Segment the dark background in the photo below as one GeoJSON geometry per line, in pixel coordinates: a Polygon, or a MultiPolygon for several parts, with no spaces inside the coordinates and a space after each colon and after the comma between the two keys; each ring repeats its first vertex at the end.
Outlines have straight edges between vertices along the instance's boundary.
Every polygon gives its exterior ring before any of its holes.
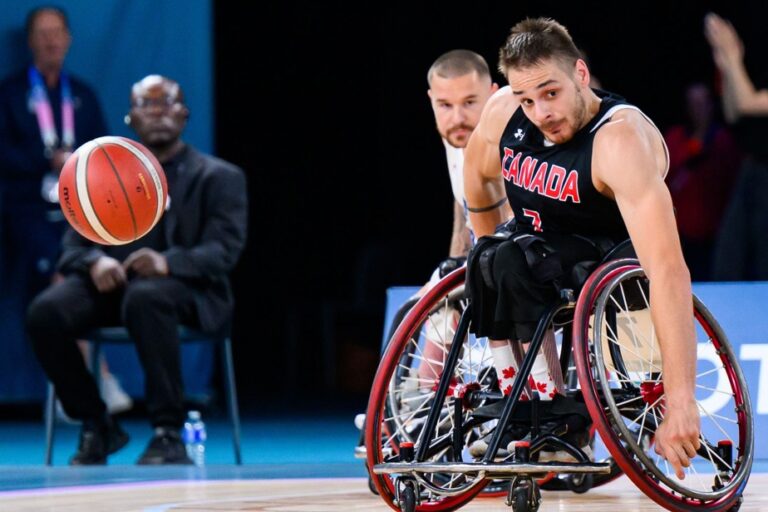
{"type": "MultiPolygon", "coordinates": [[[[249,6],[228,2],[215,3],[216,153],[247,170],[251,203],[250,242],[234,277],[238,302],[234,340],[239,386],[245,396],[262,401],[289,396],[332,396],[364,405],[382,337],[385,290],[388,285],[421,285],[448,250],[453,202],[442,149],[426,94],[426,70],[437,56],[452,48],[469,48],[483,55],[495,69],[498,51],[513,24],[527,16],[551,16],[568,27],[577,44],[588,53],[592,70],[606,89],[620,93],[651,116],[662,129],[683,119],[683,89],[693,79],[715,84],[715,72],[703,33],[703,15],[711,9],[732,20],[745,41],[748,68],[759,78],[767,44],[763,39],[766,8],[756,3],[723,2],[607,3],[576,2],[547,8],[544,2],[519,1],[455,7],[442,3],[412,3],[405,8],[383,3],[374,8],[264,3],[249,6]]],[[[495,72],[495,81],[505,86],[504,78],[495,72]]]]}

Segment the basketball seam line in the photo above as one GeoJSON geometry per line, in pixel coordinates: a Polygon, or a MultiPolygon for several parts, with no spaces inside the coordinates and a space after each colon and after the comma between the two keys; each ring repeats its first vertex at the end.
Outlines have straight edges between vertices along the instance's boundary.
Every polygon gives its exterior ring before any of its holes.
{"type": "Polygon", "coordinates": [[[96,243],[116,244],[125,243],[119,239],[114,237],[102,224],[91,203],[90,197],[90,193],[87,181],[88,169],[88,164],[91,156],[96,146],[96,142],[92,141],[79,148],[78,153],[83,153],[77,160],[75,177],[77,194],[79,203],[88,225],[94,230],[100,241],[96,243]]]}
{"type": "MultiPolygon", "coordinates": [[[[138,236],[138,230],[131,202],[121,178],[113,162],[105,148],[101,144],[97,142],[96,145],[104,154],[115,175],[117,181],[123,193],[131,218],[134,232],[133,239],[136,240],[138,236]]],[[[109,231],[109,230],[99,217],[99,221],[107,232],[116,239],[121,239],[109,231]]],[[[98,214],[94,208],[94,213],[98,219],[98,214]]],[[[86,182],[88,185],[87,174],[86,175],[86,182]]],[[[86,165],[86,173],[89,171],[86,165]]],[[[144,167],[143,162],[141,167],[144,167]]]]}
{"type": "MultiPolygon", "coordinates": [[[[162,201],[163,196],[162,185],[157,179],[157,171],[147,155],[128,140],[126,143],[138,152],[144,159],[136,155],[137,159],[146,172],[151,182],[155,187],[152,189],[147,188],[147,191],[154,191],[156,198],[156,203],[158,207],[152,227],[155,226],[162,216],[164,209],[164,204],[162,201]],[[161,190],[156,190],[159,184],[161,190]],[[147,162],[144,161],[145,158],[147,162]],[[148,162],[150,166],[147,165],[148,162]]],[[[163,165],[158,163],[161,170],[163,165]]],[[[129,151],[134,152],[129,149],[129,151]]]]}

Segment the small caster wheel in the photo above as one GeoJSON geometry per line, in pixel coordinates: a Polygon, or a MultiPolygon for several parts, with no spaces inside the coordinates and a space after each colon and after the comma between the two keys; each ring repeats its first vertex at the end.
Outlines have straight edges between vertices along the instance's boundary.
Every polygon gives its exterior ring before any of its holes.
{"type": "Polygon", "coordinates": [[[513,490],[513,494],[512,507],[513,512],[531,512],[528,501],[528,488],[525,486],[521,486],[513,490]]]}
{"type": "Polygon", "coordinates": [[[577,494],[582,494],[587,492],[593,487],[594,481],[593,475],[588,473],[582,473],[580,474],[573,474],[566,476],[565,481],[567,488],[571,491],[577,494]]]}
{"type": "Polygon", "coordinates": [[[532,491],[529,497],[530,512],[538,512],[542,499],[541,493],[538,485],[534,481],[532,484],[532,491]]]}
{"type": "Polygon", "coordinates": [[[743,502],[743,496],[740,496],[737,501],[729,510],[729,512],[738,512],[743,502]]]}
{"type": "Polygon", "coordinates": [[[400,497],[399,504],[401,512],[415,512],[416,508],[416,494],[413,482],[408,481],[403,484],[400,490],[399,497],[400,497]]]}
{"type": "Polygon", "coordinates": [[[541,494],[537,484],[530,480],[524,480],[518,484],[515,482],[512,483],[513,487],[511,494],[511,500],[508,500],[508,504],[511,504],[513,512],[536,512],[539,508],[541,501],[541,494]]]}

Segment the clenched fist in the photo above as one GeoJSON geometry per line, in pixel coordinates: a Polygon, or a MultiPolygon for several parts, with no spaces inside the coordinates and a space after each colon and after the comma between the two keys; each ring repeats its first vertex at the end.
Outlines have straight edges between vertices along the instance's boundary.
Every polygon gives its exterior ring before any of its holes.
{"type": "Polygon", "coordinates": [[[123,267],[126,272],[130,270],[134,272],[139,276],[146,277],[151,277],[164,276],[168,275],[168,266],[166,258],[160,253],[154,250],[145,247],[136,251],[129,255],[127,259],[123,262],[123,267]]]}
{"type": "Polygon", "coordinates": [[[126,274],[125,270],[118,260],[107,256],[102,256],[91,265],[90,270],[90,276],[98,291],[102,293],[106,293],[114,290],[124,285],[126,281],[126,274]]]}

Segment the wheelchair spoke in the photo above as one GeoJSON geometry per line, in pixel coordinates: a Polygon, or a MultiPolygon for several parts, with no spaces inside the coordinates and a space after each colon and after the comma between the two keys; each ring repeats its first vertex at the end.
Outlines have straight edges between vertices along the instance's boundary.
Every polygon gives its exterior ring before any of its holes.
{"type": "MultiPolygon", "coordinates": [[[[625,417],[631,422],[627,426],[636,425],[641,428],[648,428],[644,426],[644,421],[642,424],[637,422],[643,417],[643,421],[647,415],[648,412],[651,412],[655,417],[655,413],[656,407],[663,398],[663,395],[651,404],[646,404],[643,410],[643,413],[638,415],[633,419],[629,417],[625,417]]],[[[658,422],[655,426],[658,427],[658,422]]]]}
{"type": "MultiPolygon", "coordinates": [[[[651,347],[655,344],[640,333],[640,337],[643,343],[639,343],[637,339],[638,337],[635,328],[635,324],[631,315],[631,312],[626,304],[626,299],[624,296],[624,290],[623,285],[620,285],[621,291],[624,298],[625,308],[620,307],[621,306],[612,295],[610,299],[618,309],[626,318],[632,332],[633,344],[637,349],[645,345],[651,347]]],[[[653,362],[650,359],[649,364],[653,362]]],[[[617,335],[615,339],[619,339],[617,335]]],[[[646,307],[650,307],[646,305],[646,307]]]]}
{"type": "Polygon", "coordinates": [[[407,417],[404,422],[410,422],[415,416],[417,414],[428,410],[434,393],[430,393],[416,398],[424,398],[416,407],[416,409],[406,411],[384,418],[384,421],[394,421],[403,418],[407,413],[407,417]]]}
{"type": "Polygon", "coordinates": [[[660,459],[662,460],[666,470],[666,474],[668,477],[672,475],[673,474],[671,470],[670,469],[668,462],[665,458],[660,459]]]}
{"type": "Polygon", "coordinates": [[[635,384],[636,385],[646,380],[643,378],[639,378],[631,379],[627,376],[622,373],[617,369],[614,369],[614,373],[622,378],[614,379],[614,382],[623,383],[635,384]]]}
{"type": "Polygon", "coordinates": [[[705,386],[698,384],[695,385],[696,388],[705,390],[722,394],[727,395],[731,397],[735,397],[734,393],[722,390],[715,388],[705,386]]]}
{"type": "MultiPolygon", "coordinates": [[[[608,337],[608,341],[618,346],[620,350],[625,350],[631,354],[638,358],[638,360],[642,360],[644,357],[619,342],[618,339],[619,338],[610,325],[606,325],[607,329],[611,331],[608,337]]],[[[655,370],[648,373],[661,372],[661,368],[654,364],[653,365],[653,361],[648,361],[650,369],[655,370]]]]}
{"type": "Polygon", "coordinates": [[[425,417],[429,410],[429,406],[423,406],[430,400],[426,399],[417,409],[408,414],[404,421],[402,421],[403,414],[396,414],[388,418],[384,418],[384,422],[393,422],[397,424],[397,427],[390,437],[387,439],[385,444],[389,444],[396,436],[406,433],[406,427],[418,414],[423,413],[425,417]]]}
{"type": "MultiPolygon", "coordinates": [[[[467,356],[469,367],[469,372],[470,374],[473,367],[472,361],[472,357],[473,347],[470,345],[468,349],[468,353],[467,356]]],[[[460,361],[460,366],[462,366],[463,368],[464,360],[460,361]]]]}
{"type": "MultiPolygon", "coordinates": [[[[658,430],[660,424],[656,413],[657,409],[653,407],[651,411],[651,413],[653,417],[656,428],[658,430]]],[[[654,405],[658,402],[658,400],[654,403],[654,405]]],[[[661,400],[662,397],[661,396],[659,400],[661,400]]],[[[663,421],[663,416],[662,419],[663,421]]]]}
{"type": "Polygon", "coordinates": [[[588,337],[579,343],[587,343],[581,361],[589,366],[587,376],[592,382],[582,390],[586,397],[601,402],[602,422],[596,421],[599,432],[608,439],[613,456],[624,458],[628,464],[624,469],[629,475],[647,482],[649,496],[653,493],[663,497],[658,503],[674,511],[679,503],[692,509],[699,505],[732,507],[751,468],[752,428],[744,411],[749,409],[749,401],[738,390],[746,386],[727,339],[711,315],[694,295],[693,300],[693,318],[697,334],[698,361],[705,361],[707,366],[696,368],[695,387],[702,424],[701,445],[691,465],[685,469],[685,479],[677,479],[670,463],[654,451],[653,438],[665,418],[664,377],[656,331],[648,310],[648,283],[640,266],[610,274],[612,267],[608,267],[595,288],[595,302],[577,304],[577,324],[588,337]],[[722,459],[730,459],[713,439],[730,441],[736,462],[726,465],[722,459]]]}
{"type": "Polygon", "coordinates": [[[428,408],[422,408],[416,410],[407,418],[403,421],[395,421],[401,419],[403,415],[393,416],[389,418],[385,418],[384,421],[389,421],[397,423],[397,427],[388,439],[388,441],[392,440],[396,436],[402,434],[407,433],[407,427],[411,426],[416,424],[416,422],[411,423],[418,413],[428,411],[428,408]]]}
{"type": "Polygon", "coordinates": [[[432,318],[435,313],[429,315],[426,321],[431,325],[432,329],[437,334],[442,345],[444,347],[448,344],[446,339],[443,334],[447,333],[451,333],[451,339],[453,338],[453,334],[455,334],[455,330],[452,328],[449,329],[448,319],[453,313],[453,309],[449,307],[446,300],[446,303],[437,311],[443,311],[450,312],[450,314],[443,314],[443,324],[442,329],[438,327],[432,318]]]}
{"type": "MultiPolygon", "coordinates": [[[[421,377],[404,376],[399,379],[401,382],[414,383],[418,386],[419,385],[433,385],[434,381],[426,379],[421,377]]],[[[396,389],[392,391],[393,395],[397,396],[406,393],[414,391],[410,389],[396,389]]],[[[398,367],[410,371],[411,369],[399,363],[398,367]]]]}
{"type": "Polygon", "coordinates": [[[615,404],[618,408],[627,404],[638,400],[642,400],[642,396],[638,396],[615,404]]]}
{"type": "MultiPolygon", "coordinates": [[[[615,378],[617,379],[613,379],[613,382],[618,383],[638,384],[644,381],[644,379],[643,379],[615,378]]],[[[618,371],[614,372],[618,375],[621,375],[618,371]]]]}
{"type": "MultiPolygon", "coordinates": [[[[422,355],[417,355],[415,352],[410,354],[410,357],[421,361],[426,363],[429,367],[431,374],[437,376],[442,373],[442,369],[444,365],[443,362],[439,362],[435,361],[436,364],[439,364],[440,369],[436,369],[428,359],[423,356],[424,352],[419,345],[417,339],[411,338],[409,342],[411,344],[415,347],[415,351],[420,353],[422,355]]],[[[405,368],[405,369],[410,371],[410,368],[405,368]]],[[[428,340],[427,336],[424,338],[428,340]]]]}
{"type": "Polygon", "coordinates": [[[425,402],[424,400],[428,400],[432,398],[434,396],[434,392],[428,393],[430,394],[419,396],[414,396],[405,398],[401,398],[400,401],[402,403],[410,403],[418,400],[422,400],[422,404],[426,403],[425,402]]]}
{"type": "MultiPolygon", "coordinates": [[[[435,381],[427,378],[416,376],[403,376],[399,378],[399,382],[405,383],[414,384],[418,387],[425,387],[430,388],[434,385],[435,381]]],[[[396,394],[400,394],[414,391],[414,389],[396,389],[391,393],[396,394]]],[[[412,371],[412,369],[402,364],[398,364],[398,368],[410,372],[412,371]]]]}
{"type": "Polygon", "coordinates": [[[696,479],[700,485],[700,489],[706,489],[707,485],[702,481],[701,476],[698,472],[693,464],[691,464],[686,470],[688,476],[692,476],[696,478],[696,479]]]}
{"type": "Polygon", "coordinates": [[[724,460],[715,452],[711,449],[708,442],[704,439],[703,435],[700,435],[699,438],[702,445],[710,456],[708,459],[715,469],[717,474],[717,462],[713,460],[713,456],[721,464],[723,464],[730,472],[734,471],[733,465],[729,464],[724,460]]]}
{"type": "Polygon", "coordinates": [[[721,365],[712,369],[703,372],[696,375],[696,378],[702,377],[719,371],[724,370],[725,367],[721,365]]]}
{"type": "MultiPolygon", "coordinates": [[[[738,420],[730,418],[720,415],[712,413],[707,413],[705,412],[709,418],[710,419],[714,422],[715,418],[721,421],[729,423],[734,425],[738,425],[738,420]]],[[[705,409],[699,405],[699,408],[703,410],[705,409]]]]}
{"type": "MultiPolygon", "coordinates": [[[[442,358],[442,360],[438,362],[442,366],[446,357],[448,353],[448,349],[446,345],[441,341],[439,342],[435,340],[429,339],[427,336],[425,343],[435,345],[440,351],[442,358]]],[[[420,349],[420,352],[425,352],[420,349]]]]}
{"type": "Polygon", "coordinates": [[[722,417],[709,412],[706,408],[702,407],[700,403],[696,402],[698,407],[710,420],[715,426],[727,439],[733,443],[733,439],[731,437],[720,424],[714,418],[718,418],[729,423],[738,424],[738,421],[727,418],[722,417]]]}
{"type": "MultiPolygon", "coordinates": [[[[629,307],[627,303],[626,295],[623,282],[619,287],[621,292],[622,300],[624,304],[624,308],[623,312],[628,321],[632,335],[632,339],[635,349],[639,349],[641,345],[638,343],[635,328],[635,324],[630,314],[629,307]]],[[[650,367],[649,370],[650,373],[650,367]]]]}
{"type": "MultiPolygon", "coordinates": [[[[442,361],[437,360],[414,354],[410,355],[413,359],[427,363],[430,367],[430,368],[434,369],[433,365],[437,365],[443,367],[444,365],[442,361]]],[[[403,366],[404,369],[410,369],[407,367],[403,366]]]]}
{"type": "Polygon", "coordinates": [[[645,419],[647,415],[648,411],[647,405],[641,417],[641,421],[640,428],[638,432],[637,440],[636,442],[638,446],[640,445],[644,430],[645,430],[645,419]]]}

